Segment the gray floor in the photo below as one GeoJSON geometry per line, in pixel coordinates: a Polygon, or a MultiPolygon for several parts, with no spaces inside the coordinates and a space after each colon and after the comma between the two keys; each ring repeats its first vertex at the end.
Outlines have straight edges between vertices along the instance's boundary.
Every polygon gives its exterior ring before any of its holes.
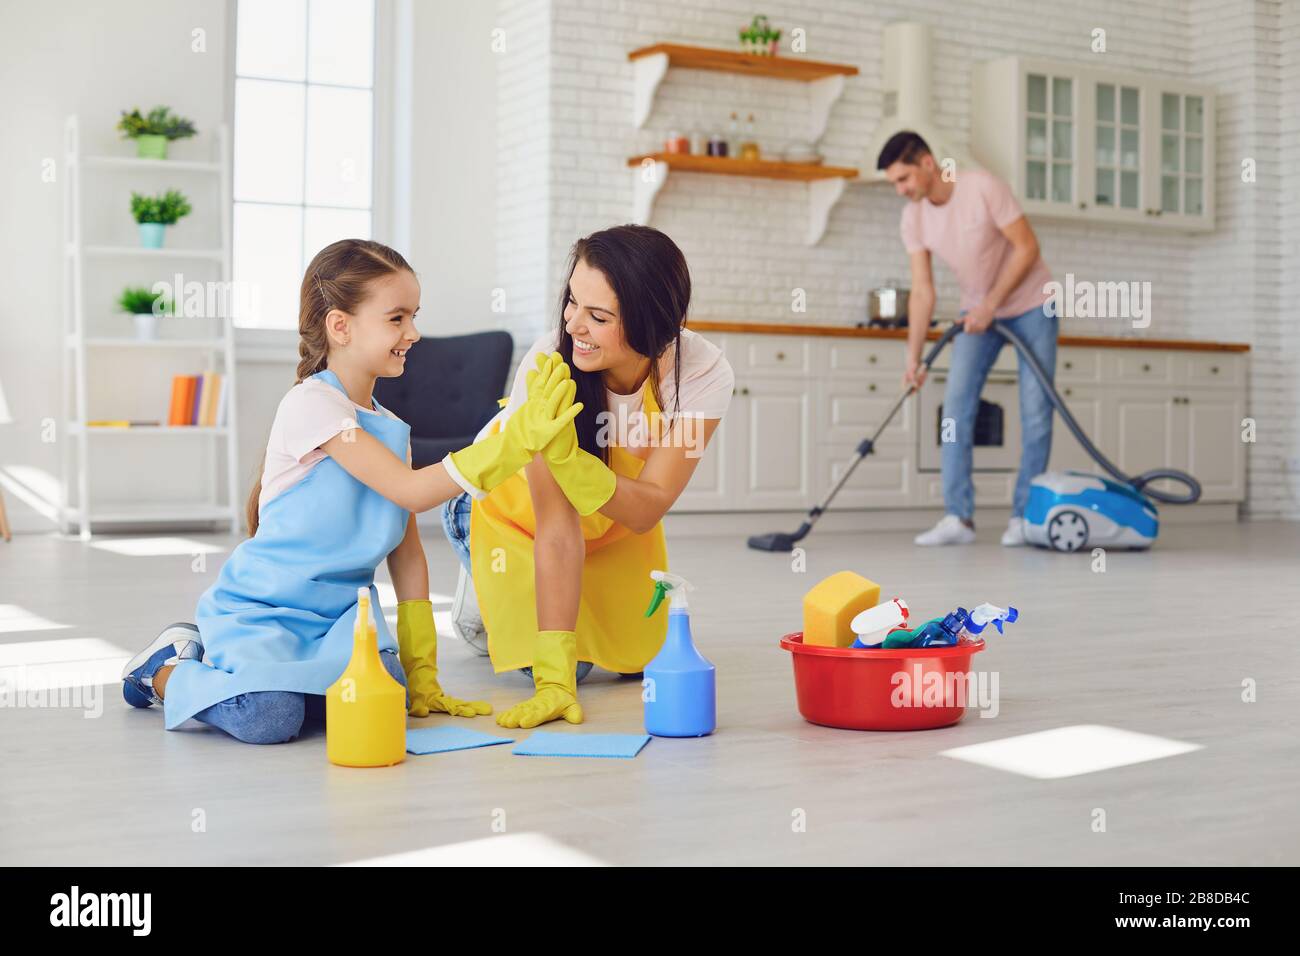
{"type": "MultiPolygon", "coordinates": [[[[1300,644],[1295,631],[1300,524],[1170,526],[1152,553],[1110,553],[1105,573],[1094,573],[1089,557],[1000,548],[990,528],[972,548],[915,549],[908,534],[818,534],[807,542],[807,571],[794,573],[789,557],[746,551],[741,536],[674,536],[669,545],[674,568],[694,580],[693,627],[701,650],[718,666],[720,731],[705,740],[653,740],[635,760],[516,758],[504,747],[412,758],[398,768],[357,772],[328,765],[321,734],[271,748],[242,745],[210,729],[164,733],[159,712],[130,710],[111,686],[97,720],[71,708],[0,708],[0,863],[338,863],[418,851],[423,861],[512,859],[512,853],[569,851],[610,864],[1294,864],[1300,861],[1298,726],[1300,644]],[[801,594],[821,577],[848,567],[908,599],[918,615],[986,601],[1019,605],[1024,617],[975,661],[1000,675],[1000,714],[937,731],[893,734],[840,731],[806,724],[796,711],[790,661],[776,641],[799,626],[801,594]],[[1036,779],[939,755],[952,747],[1078,724],[1099,724],[1200,745],[1195,752],[1061,779],[1036,779]],[[1247,679],[1257,682],[1257,702],[1241,701],[1247,679]],[[1096,809],[1105,810],[1106,832],[1093,832],[1096,809]]],[[[0,607],[11,606],[0,622],[0,663],[6,646],[94,638],[134,651],[169,621],[192,619],[195,600],[215,576],[223,556],[213,553],[198,572],[189,554],[132,558],[51,536],[26,535],[0,546],[0,607]],[[30,631],[14,617],[24,612],[69,627],[30,631]]],[[[639,685],[599,672],[581,688],[588,722],[576,732],[640,732],[639,685]]],[[[529,688],[515,676],[497,677],[463,645],[447,639],[441,656],[447,688],[504,707],[525,697],[529,688]]],[[[440,535],[426,534],[434,592],[452,593],[454,560],[440,535]]],[[[464,724],[497,733],[489,717],[464,724]]],[[[184,535],[226,548],[225,537],[184,535]]],[[[770,530],[761,516],[748,531],[770,530]]]]}

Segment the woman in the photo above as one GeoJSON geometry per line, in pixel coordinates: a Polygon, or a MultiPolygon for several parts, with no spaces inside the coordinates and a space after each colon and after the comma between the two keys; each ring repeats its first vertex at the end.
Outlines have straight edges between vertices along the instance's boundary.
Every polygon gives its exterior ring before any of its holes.
{"type": "Polygon", "coordinates": [[[477,593],[494,671],[531,668],[536,695],[497,716],[504,727],[531,727],[556,719],[583,722],[576,686],[593,663],[626,675],[641,671],[661,647],[666,627],[664,616],[643,617],[652,587],[649,571],[668,568],[662,518],[684,490],[728,406],[735,378],[721,350],[684,327],[690,298],[690,277],[683,254],[665,234],[647,227],[626,225],[604,230],[577,241],[571,252],[557,329],[535,343],[524,358],[506,406],[484,433],[500,428],[527,400],[525,374],[539,355],[556,350],[571,369],[582,412],[519,473],[486,494],[448,464],[447,473],[467,491],[444,507],[444,526],[477,593]]]}

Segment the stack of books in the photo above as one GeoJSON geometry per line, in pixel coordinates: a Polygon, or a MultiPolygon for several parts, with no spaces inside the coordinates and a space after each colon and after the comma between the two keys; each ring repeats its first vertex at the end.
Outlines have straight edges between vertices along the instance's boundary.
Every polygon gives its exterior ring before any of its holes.
{"type": "Polygon", "coordinates": [[[171,426],[191,426],[224,427],[226,423],[226,400],[227,378],[222,374],[210,371],[197,375],[178,375],[173,377],[170,407],[167,424],[171,426]]]}

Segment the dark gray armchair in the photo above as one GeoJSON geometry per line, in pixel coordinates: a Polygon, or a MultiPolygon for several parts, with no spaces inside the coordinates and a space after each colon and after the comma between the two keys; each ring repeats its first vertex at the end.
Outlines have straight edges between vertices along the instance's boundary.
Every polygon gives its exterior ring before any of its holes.
{"type": "Polygon", "coordinates": [[[439,461],[447,454],[472,443],[476,434],[498,410],[498,399],[505,395],[513,348],[512,337],[504,330],[441,338],[423,338],[408,351],[405,372],[398,378],[378,378],[373,391],[378,401],[410,425],[413,466],[419,468],[439,461]]]}

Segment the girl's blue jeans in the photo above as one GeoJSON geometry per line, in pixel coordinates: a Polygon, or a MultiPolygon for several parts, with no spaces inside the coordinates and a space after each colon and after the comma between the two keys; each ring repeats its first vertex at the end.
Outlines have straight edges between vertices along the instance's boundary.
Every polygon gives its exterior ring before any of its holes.
{"type": "MultiPolygon", "coordinates": [[[[195,719],[215,727],[243,742],[257,744],[271,744],[287,742],[297,736],[307,720],[323,723],[325,718],[325,696],[286,691],[261,691],[242,694],[211,706],[195,714],[195,719]]],[[[407,682],[397,652],[381,650],[379,657],[386,670],[405,688],[407,682]]]]}

